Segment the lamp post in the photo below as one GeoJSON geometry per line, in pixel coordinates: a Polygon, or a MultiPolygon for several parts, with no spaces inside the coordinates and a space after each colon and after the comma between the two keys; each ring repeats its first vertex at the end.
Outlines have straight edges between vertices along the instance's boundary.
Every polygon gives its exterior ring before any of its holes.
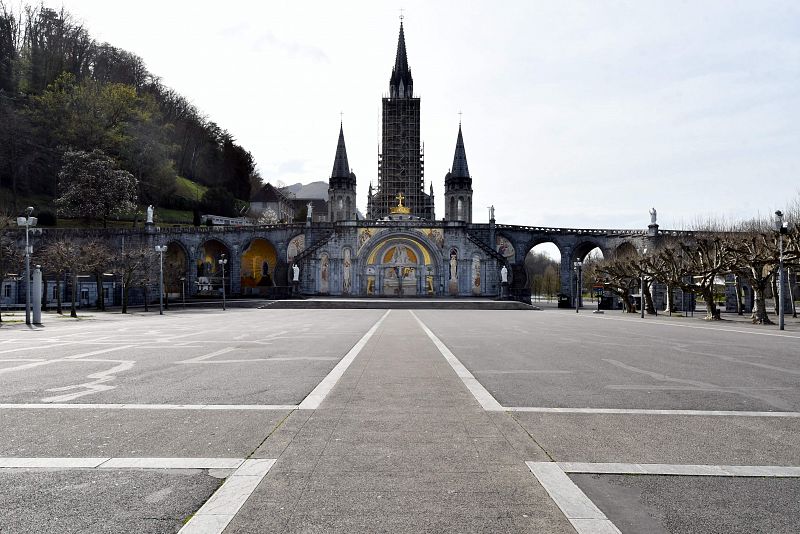
{"type": "Polygon", "coordinates": [[[163,254],[167,249],[166,245],[160,245],[155,246],[156,253],[157,251],[160,256],[160,264],[159,287],[159,314],[163,316],[163,295],[164,291],[163,276],[163,254]]]}
{"type": "Polygon", "coordinates": [[[779,247],[779,269],[778,292],[778,312],[779,330],[784,330],[784,280],[783,257],[783,235],[788,233],[788,222],[783,222],[783,213],[779,210],[775,212],[775,228],[778,233],[779,247]]]}
{"type": "Polygon", "coordinates": [[[180,279],[182,285],[181,288],[182,306],[185,311],[185,290],[186,276],[181,276],[180,279]]]}
{"type": "Polygon", "coordinates": [[[220,259],[218,260],[222,273],[222,298],[223,310],[226,310],[226,303],[225,280],[225,267],[228,261],[225,254],[221,254],[220,259]]]}
{"type": "Polygon", "coordinates": [[[581,268],[582,264],[580,260],[573,263],[576,274],[576,297],[575,301],[576,307],[576,313],[579,313],[579,309],[581,304],[581,268]]]}
{"type": "Polygon", "coordinates": [[[26,319],[25,321],[27,325],[31,325],[31,287],[30,264],[30,257],[32,252],[32,248],[29,243],[29,232],[31,227],[36,226],[37,222],[37,218],[31,216],[34,207],[27,207],[25,211],[27,216],[17,218],[17,225],[25,227],[25,263],[26,297],[25,313],[26,319]]]}

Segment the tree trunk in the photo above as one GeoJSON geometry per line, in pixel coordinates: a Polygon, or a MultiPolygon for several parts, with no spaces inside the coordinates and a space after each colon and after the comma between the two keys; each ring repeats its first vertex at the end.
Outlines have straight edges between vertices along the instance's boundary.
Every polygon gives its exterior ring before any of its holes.
{"type": "Polygon", "coordinates": [[[705,320],[720,320],[719,312],[718,312],[714,298],[714,294],[713,289],[709,288],[701,289],[701,295],[705,302],[706,306],[706,315],[705,320]]]}
{"type": "Polygon", "coordinates": [[[105,311],[104,300],[104,291],[102,280],[102,273],[95,273],[96,293],[96,307],[98,311],[105,311]]]}
{"type": "Polygon", "coordinates": [[[666,301],[664,311],[670,313],[674,310],[673,295],[673,289],[671,285],[667,284],[666,287],[666,301]]]}
{"type": "Polygon", "coordinates": [[[60,315],[64,315],[64,311],[61,305],[61,276],[56,276],[56,313],[60,315]]]}
{"type": "Polygon", "coordinates": [[[792,317],[797,319],[797,309],[795,304],[794,285],[791,277],[792,273],[792,269],[787,269],[788,293],[792,311],[792,317]]]}
{"type": "Polygon", "coordinates": [[[123,286],[122,295],[122,307],[121,314],[127,314],[128,301],[129,295],[129,283],[126,281],[123,286]]]}
{"type": "Polygon", "coordinates": [[[57,310],[57,314],[63,315],[62,301],[61,288],[61,280],[60,275],[56,277],[56,290],[57,310]]]}
{"type": "Polygon", "coordinates": [[[752,315],[752,324],[765,324],[767,325],[774,324],[769,318],[766,309],[766,301],[765,296],[767,281],[763,280],[759,283],[757,282],[752,284],[752,288],[754,297],[754,303],[752,315]]]}
{"type": "Polygon", "coordinates": [[[779,314],[779,300],[778,283],[779,273],[778,269],[775,269],[772,275],[771,279],[771,283],[772,293],[774,305],[774,312],[777,317],[779,314]]]}
{"type": "Polygon", "coordinates": [[[76,296],[78,288],[77,287],[77,274],[73,274],[72,287],[71,303],[71,307],[70,316],[74,318],[77,318],[76,304],[76,300],[77,296],[76,296]]]}
{"type": "Polygon", "coordinates": [[[651,291],[652,287],[652,281],[646,281],[645,286],[644,304],[646,311],[647,315],[655,315],[656,312],[652,295],[651,291]]]}
{"type": "Polygon", "coordinates": [[[742,288],[741,279],[739,275],[735,275],[735,284],[736,298],[737,314],[741,317],[743,314],[744,305],[743,303],[742,288]]]}

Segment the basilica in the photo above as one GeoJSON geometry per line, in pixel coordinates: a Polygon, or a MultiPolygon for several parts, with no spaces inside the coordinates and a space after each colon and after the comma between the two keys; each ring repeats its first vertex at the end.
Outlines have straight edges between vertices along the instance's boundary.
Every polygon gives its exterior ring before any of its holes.
{"type": "Polygon", "coordinates": [[[356,177],[349,167],[343,129],[341,125],[329,186],[328,220],[332,231],[310,221],[301,246],[289,247],[287,260],[300,266],[302,292],[309,294],[373,296],[496,296],[499,291],[499,270],[504,262],[503,255],[495,250],[493,224],[472,225],[472,185],[460,123],[456,141],[452,168],[444,177],[445,202],[443,219],[437,221],[435,215],[433,184],[427,193],[424,186],[424,161],[420,133],[420,98],[415,96],[413,79],[408,60],[403,26],[401,22],[395,60],[389,81],[389,91],[382,101],[382,128],[377,187],[369,186],[366,218],[359,218],[356,208],[356,177]]]}

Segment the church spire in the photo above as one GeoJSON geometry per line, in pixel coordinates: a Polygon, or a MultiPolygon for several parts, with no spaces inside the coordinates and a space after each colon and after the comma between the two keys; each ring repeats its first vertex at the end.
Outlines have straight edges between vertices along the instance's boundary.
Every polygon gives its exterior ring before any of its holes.
{"type": "Polygon", "coordinates": [[[340,123],[340,130],[337,147],[331,178],[349,178],[350,174],[350,170],[346,150],[342,123],[340,123]]]}
{"type": "Polygon", "coordinates": [[[413,79],[408,64],[403,25],[401,20],[396,56],[396,60],[390,80],[390,98],[413,98],[413,79]]]}
{"type": "Polygon", "coordinates": [[[460,122],[452,169],[452,176],[455,178],[470,178],[468,167],[460,122]]]}

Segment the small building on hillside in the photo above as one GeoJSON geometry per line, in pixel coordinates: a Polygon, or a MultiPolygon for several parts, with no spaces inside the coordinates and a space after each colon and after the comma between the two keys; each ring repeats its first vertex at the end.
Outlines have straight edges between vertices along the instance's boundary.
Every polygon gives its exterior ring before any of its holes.
{"type": "Polygon", "coordinates": [[[267,183],[255,194],[251,197],[250,206],[250,215],[254,217],[258,217],[268,209],[273,210],[277,216],[279,222],[290,222],[294,220],[296,213],[294,199],[271,184],[267,183]]]}

